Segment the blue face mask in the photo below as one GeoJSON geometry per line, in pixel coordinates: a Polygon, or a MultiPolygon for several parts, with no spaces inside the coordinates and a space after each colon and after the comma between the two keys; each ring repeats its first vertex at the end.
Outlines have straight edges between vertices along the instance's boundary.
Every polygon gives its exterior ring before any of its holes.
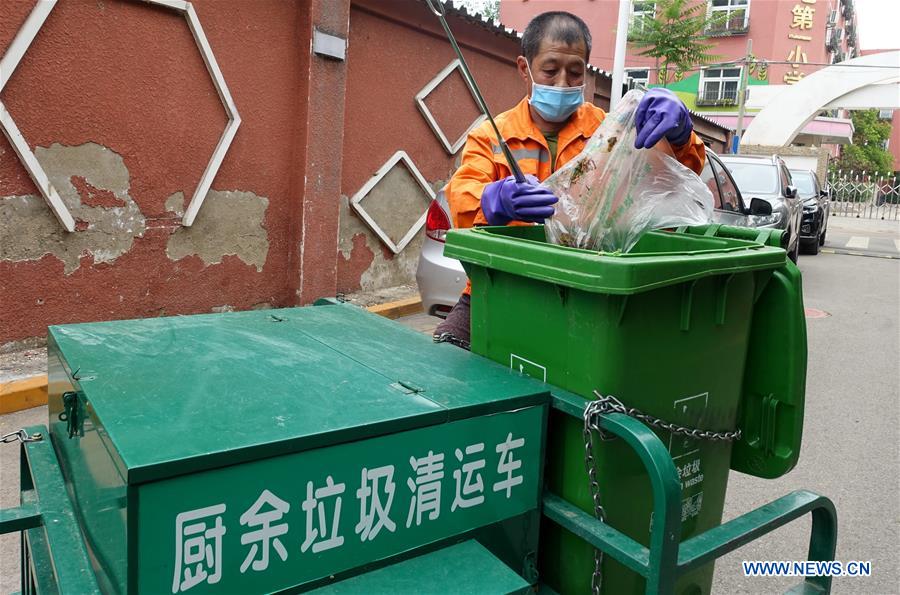
{"type": "Polygon", "coordinates": [[[535,83],[528,64],[526,64],[532,83],[532,92],[529,103],[545,121],[557,123],[565,121],[573,114],[584,101],[583,93],[585,85],[573,87],[559,87],[539,84],[535,83]]]}

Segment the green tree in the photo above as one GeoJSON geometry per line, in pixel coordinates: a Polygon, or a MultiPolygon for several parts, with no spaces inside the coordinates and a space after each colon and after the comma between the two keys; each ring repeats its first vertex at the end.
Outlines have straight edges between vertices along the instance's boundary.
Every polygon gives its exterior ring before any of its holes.
{"type": "Polygon", "coordinates": [[[467,9],[469,13],[477,13],[482,15],[491,20],[499,21],[500,17],[500,0],[455,0],[454,4],[458,7],[463,7],[467,9]]]}
{"type": "Polygon", "coordinates": [[[482,14],[488,18],[496,21],[500,21],[500,0],[493,0],[486,3],[482,10],[482,14]]]}
{"type": "Polygon", "coordinates": [[[639,50],[638,55],[656,58],[659,69],[659,82],[664,85],[682,78],[684,73],[702,65],[719,60],[721,56],[710,53],[713,45],[705,32],[723,30],[727,15],[707,16],[707,3],[698,3],[692,0],[658,0],[654,1],[635,0],[634,7],[636,13],[629,31],[629,42],[639,50]]]}
{"type": "Polygon", "coordinates": [[[889,137],[891,132],[891,122],[879,118],[879,110],[875,109],[853,111],[850,116],[854,126],[853,144],[843,146],[840,158],[833,163],[833,168],[844,171],[867,172],[877,177],[884,176],[889,176],[893,168],[893,161],[891,153],[883,147],[885,142],[889,137]]]}

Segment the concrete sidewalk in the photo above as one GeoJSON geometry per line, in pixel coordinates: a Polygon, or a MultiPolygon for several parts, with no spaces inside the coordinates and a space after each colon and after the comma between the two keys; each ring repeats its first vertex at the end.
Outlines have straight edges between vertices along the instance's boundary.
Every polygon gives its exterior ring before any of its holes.
{"type": "Polygon", "coordinates": [[[900,236],[900,221],[894,221],[875,219],[867,219],[851,217],[835,216],[830,216],[828,226],[829,231],[833,231],[838,230],[850,233],[858,233],[866,235],[889,235],[900,236]]]}
{"type": "Polygon", "coordinates": [[[892,221],[833,216],[829,218],[824,251],[833,251],[837,253],[894,258],[900,258],[900,221],[892,221]]]}
{"type": "Polygon", "coordinates": [[[47,372],[46,357],[46,347],[37,347],[18,350],[0,354],[0,384],[7,383],[43,374],[47,372]]]}

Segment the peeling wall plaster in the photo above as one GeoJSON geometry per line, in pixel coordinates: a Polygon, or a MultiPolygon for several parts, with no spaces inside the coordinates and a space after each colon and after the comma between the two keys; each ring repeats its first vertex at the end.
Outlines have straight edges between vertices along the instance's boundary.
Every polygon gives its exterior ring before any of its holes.
{"type": "Polygon", "coordinates": [[[76,232],[69,233],[62,228],[43,199],[37,195],[0,197],[0,260],[20,261],[36,260],[51,253],[62,261],[67,275],[78,269],[83,256],[92,256],[95,263],[111,263],[131,249],[135,238],[142,237],[145,230],[145,218],[129,193],[130,176],[121,156],[103,146],[93,143],[76,146],[52,145],[48,148],[36,147],[35,155],[76,221],[76,232]]]}
{"type": "MultiPolygon", "coordinates": [[[[196,254],[207,264],[220,263],[225,255],[234,255],[249,265],[261,272],[268,256],[269,242],[264,222],[269,199],[249,192],[239,191],[221,191],[211,190],[207,195],[203,207],[193,225],[188,228],[181,227],[175,230],[168,240],[166,251],[170,260],[178,260],[196,254]]],[[[179,216],[183,215],[186,204],[184,194],[180,192],[170,196],[166,201],[166,209],[179,216]]]]}

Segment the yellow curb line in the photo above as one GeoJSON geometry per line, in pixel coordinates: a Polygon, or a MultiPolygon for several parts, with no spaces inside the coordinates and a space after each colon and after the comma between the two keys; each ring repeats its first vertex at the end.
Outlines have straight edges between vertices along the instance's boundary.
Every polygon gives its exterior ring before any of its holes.
{"type": "Polygon", "coordinates": [[[383,304],[374,305],[367,308],[368,311],[390,319],[394,319],[422,312],[422,303],[420,297],[414,297],[383,304]]]}
{"type": "Polygon", "coordinates": [[[895,256],[887,254],[883,254],[863,252],[854,251],[843,249],[821,248],[819,252],[824,253],[840,255],[847,255],[876,258],[889,259],[900,259],[900,256],[895,256]]]}
{"type": "Polygon", "coordinates": [[[46,405],[48,396],[48,376],[42,375],[6,383],[0,383],[0,414],[5,414],[40,406],[46,405]]]}

